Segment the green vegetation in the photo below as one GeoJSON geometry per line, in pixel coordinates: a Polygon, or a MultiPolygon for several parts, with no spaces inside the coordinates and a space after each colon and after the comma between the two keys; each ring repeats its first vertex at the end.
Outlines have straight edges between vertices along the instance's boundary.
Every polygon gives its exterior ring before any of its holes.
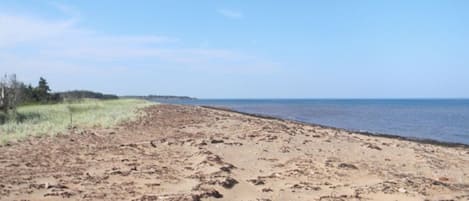
{"type": "Polygon", "coordinates": [[[16,75],[12,74],[13,75],[6,75],[0,79],[0,125],[4,122],[6,118],[11,118],[17,115],[16,110],[17,107],[23,105],[30,105],[45,104],[58,103],[66,101],[73,101],[85,98],[90,98],[103,100],[118,99],[119,97],[115,95],[101,93],[83,90],[78,90],[62,92],[51,93],[51,89],[46,79],[41,76],[38,82],[38,86],[34,87],[30,84],[29,85],[17,80],[16,75]]]}
{"type": "Polygon", "coordinates": [[[61,100],[70,100],[88,98],[104,100],[117,99],[120,97],[110,94],[105,94],[97,92],[90,91],[84,90],[72,90],[74,91],[70,91],[55,93],[58,94],[61,100]]]}
{"type": "MultiPolygon", "coordinates": [[[[26,119],[28,119],[37,114],[29,114],[31,113],[24,114],[18,113],[17,108],[20,106],[30,105],[51,104],[61,103],[73,101],[78,101],[87,98],[106,100],[118,99],[119,96],[83,90],[80,90],[52,93],[46,78],[40,77],[38,84],[35,88],[31,84],[27,85],[20,81],[18,81],[15,74],[7,75],[0,79],[0,125],[1,125],[7,122],[13,122],[20,123],[26,119]]],[[[74,106],[68,106],[68,111],[73,114],[75,110],[74,106]]],[[[70,119],[74,118],[71,114],[70,119]]],[[[28,107],[33,109],[36,107],[28,107]]]]}
{"type": "Polygon", "coordinates": [[[16,113],[8,118],[5,123],[0,125],[0,145],[9,141],[22,139],[28,136],[47,135],[54,135],[58,133],[63,132],[71,128],[84,128],[97,126],[104,127],[109,127],[126,120],[131,120],[137,116],[136,109],[155,104],[144,100],[128,99],[107,100],[83,99],[84,100],[68,103],[64,103],[44,105],[28,105],[18,107],[16,113]]]}
{"type": "Polygon", "coordinates": [[[151,105],[152,103],[144,100],[130,99],[118,99],[118,96],[89,91],[79,90],[56,93],[52,93],[48,83],[43,77],[40,77],[37,86],[27,85],[17,80],[15,74],[11,75],[6,75],[0,79],[0,145],[13,140],[18,140],[33,135],[54,135],[69,129],[93,127],[97,126],[104,127],[110,127],[122,121],[134,118],[138,114],[134,111],[139,108],[151,105]]]}

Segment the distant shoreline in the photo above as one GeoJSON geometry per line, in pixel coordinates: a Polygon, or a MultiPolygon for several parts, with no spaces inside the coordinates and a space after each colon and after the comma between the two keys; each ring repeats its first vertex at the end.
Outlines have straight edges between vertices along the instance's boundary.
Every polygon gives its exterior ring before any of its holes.
{"type": "Polygon", "coordinates": [[[121,96],[118,98],[132,98],[137,99],[152,100],[156,100],[154,101],[161,100],[196,100],[198,99],[194,97],[184,96],[164,95],[157,95],[139,96],[135,96],[129,95],[131,96],[121,96]]]}

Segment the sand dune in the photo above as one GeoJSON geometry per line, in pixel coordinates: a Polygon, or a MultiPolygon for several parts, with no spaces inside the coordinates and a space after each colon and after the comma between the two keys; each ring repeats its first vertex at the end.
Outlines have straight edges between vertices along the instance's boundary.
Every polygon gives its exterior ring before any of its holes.
{"type": "Polygon", "coordinates": [[[447,147],[389,138],[368,136],[339,130],[272,119],[264,119],[231,112],[191,106],[159,105],[143,109],[144,116],[133,122],[127,122],[115,128],[105,129],[100,128],[77,131],[54,137],[31,138],[22,142],[0,146],[0,200],[247,200],[459,200],[469,200],[469,149],[465,147],[447,147]]]}

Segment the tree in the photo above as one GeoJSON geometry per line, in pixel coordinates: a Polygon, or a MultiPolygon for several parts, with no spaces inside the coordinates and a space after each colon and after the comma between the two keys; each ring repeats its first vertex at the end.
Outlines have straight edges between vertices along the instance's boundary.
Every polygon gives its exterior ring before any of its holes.
{"type": "Polygon", "coordinates": [[[24,104],[31,103],[36,101],[33,96],[34,96],[34,88],[30,85],[32,84],[27,85],[23,83],[20,83],[20,92],[21,90],[20,97],[20,103],[18,104],[24,104]]]}
{"type": "Polygon", "coordinates": [[[47,81],[42,77],[41,76],[38,84],[38,87],[37,88],[47,93],[50,91],[50,87],[48,85],[47,81]]]}
{"type": "Polygon", "coordinates": [[[41,76],[37,86],[34,91],[34,98],[39,102],[45,103],[46,101],[47,103],[50,98],[50,93],[49,95],[50,89],[50,88],[48,85],[47,81],[42,77],[41,76]]]}
{"type": "Polygon", "coordinates": [[[4,77],[0,82],[0,110],[5,113],[7,113],[11,111],[15,112],[16,110],[17,105],[21,102],[21,84],[16,78],[16,74],[9,75],[11,76],[5,75],[4,77]]]}

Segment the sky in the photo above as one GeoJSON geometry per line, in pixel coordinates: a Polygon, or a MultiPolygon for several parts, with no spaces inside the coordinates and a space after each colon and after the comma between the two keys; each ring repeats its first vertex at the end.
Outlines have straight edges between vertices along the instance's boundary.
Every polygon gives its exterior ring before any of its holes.
{"type": "Polygon", "coordinates": [[[437,0],[408,0],[300,1],[178,1],[138,0],[134,1],[92,0],[76,1],[0,0],[0,73],[15,73],[21,81],[35,85],[41,75],[45,77],[54,91],[82,89],[125,95],[184,95],[201,98],[469,98],[469,1],[437,0]]]}

